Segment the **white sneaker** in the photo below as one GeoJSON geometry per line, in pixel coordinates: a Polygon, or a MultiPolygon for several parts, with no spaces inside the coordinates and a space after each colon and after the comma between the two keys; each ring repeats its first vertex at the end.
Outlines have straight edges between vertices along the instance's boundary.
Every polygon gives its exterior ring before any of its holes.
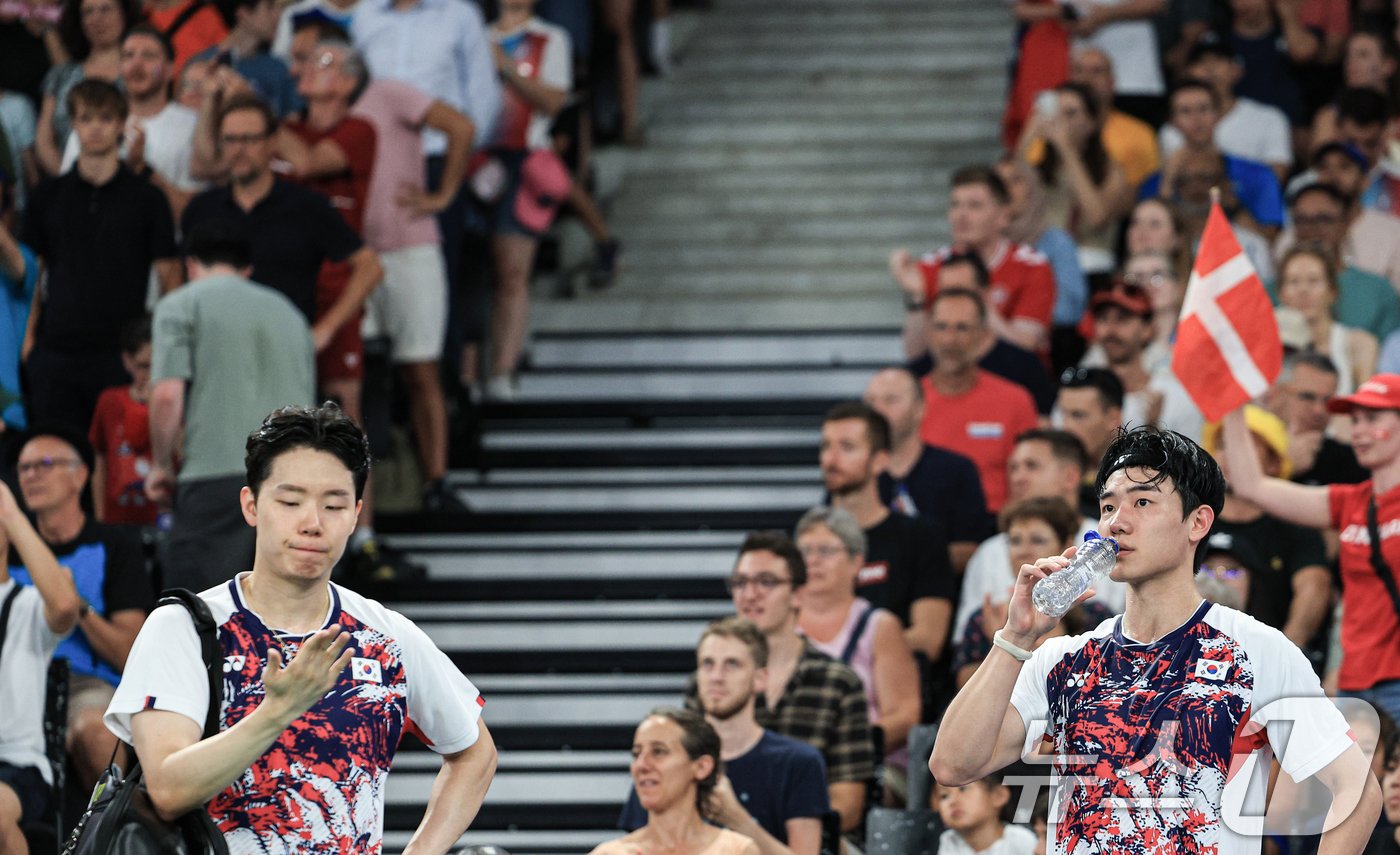
{"type": "Polygon", "coordinates": [[[517,397],[517,391],[509,376],[497,375],[490,378],[486,383],[485,394],[487,399],[496,402],[511,402],[517,397]]]}

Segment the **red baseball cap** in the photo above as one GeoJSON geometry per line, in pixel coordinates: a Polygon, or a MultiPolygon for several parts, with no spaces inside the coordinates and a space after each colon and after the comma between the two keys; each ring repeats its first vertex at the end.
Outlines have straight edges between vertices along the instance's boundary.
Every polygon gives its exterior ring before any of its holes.
{"type": "Polygon", "coordinates": [[[1377,374],[1361,385],[1352,395],[1331,398],[1327,404],[1328,411],[1334,413],[1348,413],[1357,407],[1381,410],[1400,410],[1400,375],[1392,374],[1377,374]]]}
{"type": "Polygon", "coordinates": [[[1151,319],[1153,312],[1151,301],[1144,290],[1138,285],[1115,281],[1111,287],[1094,295],[1090,302],[1090,312],[1095,316],[1104,308],[1112,306],[1122,309],[1132,315],[1147,319],[1151,319]]]}

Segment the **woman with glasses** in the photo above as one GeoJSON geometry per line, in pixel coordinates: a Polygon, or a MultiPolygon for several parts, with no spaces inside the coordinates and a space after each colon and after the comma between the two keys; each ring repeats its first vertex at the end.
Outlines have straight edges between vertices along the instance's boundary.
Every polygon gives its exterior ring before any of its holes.
{"type": "Polygon", "coordinates": [[[1171,260],[1165,253],[1148,250],[1131,255],[1122,267],[1122,279],[1124,283],[1141,289],[1152,305],[1155,342],[1169,353],[1184,299],[1185,281],[1178,276],[1171,260]]]}
{"type": "Polygon", "coordinates": [[[1351,394],[1359,379],[1370,377],[1375,371],[1379,348],[1376,338],[1367,331],[1339,324],[1334,318],[1334,307],[1339,295],[1336,267],[1330,254],[1316,247],[1302,246],[1291,249],[1281,260],[1278,293],[1280,305],[1298,313],[1306,323],[1308,342],[1304,349],[1327,354],[1338,369],[1337,395],[1351,394]]]}
{"type": "Polygon", "coordinates": [[[796,526],[796,542],[807,566],[807,583],[802,589],[798,628],[817,648],[851,667],[865,684],[870,722],[883,728],[886,767],[895,769],[894,789],[902,791],[899,780],[908,763],[907,740],[909,730],[921,720],[920,674],[899,619],[890,611],[873,607],[870,602],[855,595],[855,582],[865,566],[866,536],[853,516],[841,509],[821,507],[808,511],[796,526]]]}
{"type": "Polygon", "coordinates": [[[645,826],[622,838],[605,842],[593,849],[591,855],[653,855],[664,852],[674,855],[759,855],[761,849],[748,837],[707,823],[712,795],[723,776],[720,737],[702,715],[688,709],[658,709],[641,722],[634,735],[630,772],[637,797],[649,817],[645,826]]]}

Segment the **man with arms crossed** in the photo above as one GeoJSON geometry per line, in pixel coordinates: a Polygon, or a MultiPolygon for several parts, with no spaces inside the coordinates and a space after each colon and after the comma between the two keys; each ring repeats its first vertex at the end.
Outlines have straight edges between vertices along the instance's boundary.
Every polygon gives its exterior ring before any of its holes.
{"type": "Polygon", "coordinates": [[[1100,531],[1117,539],[1121,548],[1111,577],[1128,584],[1126,612],[1082,636],[1051,638],[1031,652],[1058,620],[1034,609],[1030,596],[1035,582],[1067,567],[1075,549],[1020,567],[1005,627],[996,633],[994,651],[947,710],[929,765],[940,784],[954,786],[972,782],[1026,754],[1051,753],[1060,780],[1052,797],[1053,853],[1121,851],[1211,851],[1223,855],[1260,852],[1261,838],[1240,820],[1263,815],[1270,748],[1294,781],[1317,776],[1333,794],[1320,854],[1361,852],[1380,811],[1380,790],[1341,713],[1326,699],[1306,658],[1281,633],[1238,612],[1203,600],[1193,586],[1198,553],[1223,502],[1225,480],[1214,460],[1183,435],[1144,427],[1121,435],[1110,446],[1099,471],[1100,531]],[[1000,719],[999,734],[990,739],[986,724],[1000,719]]]}
{"type": "Polygon", "coordinates": [[[328,581],[355,523],[371,460],[365,435],[332,404],[313,409],[287,408],[273,412],[247,441],[247,484],[240,497],[246,521],[257,530],[257,548],[252,570],[200,594],[213,613],[225,658],[224,693],[218,736],[200,739],[208,702],[207,678],[192,623],[183,607],[167,606],[154,611],[138,639],[105,720],[114,733],[134,744],[155,809],[166,819],[205,805],[233,852],[272,851],[309,854],[330,851],[379,852],[384,820],[384,783],[406,726],[445,758],[423,820],[404,852],[445,853],[474,819],[495,770],[496,749],[480,715],[481,695],[421,630],[401,615],[328,581]]]}

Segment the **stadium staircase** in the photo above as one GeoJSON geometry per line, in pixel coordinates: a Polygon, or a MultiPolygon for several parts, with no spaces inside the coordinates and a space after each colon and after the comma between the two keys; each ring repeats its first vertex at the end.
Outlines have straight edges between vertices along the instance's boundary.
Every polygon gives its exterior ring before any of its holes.
{"type": "MultiPolygon", "coordinates": [[[[815,458],[820,414],[833,402],[858,395],[872,370],[899,359],[900,304],[884,268],[891,246],[928,247],[944,238],[942,199],[950,166],[990,156],[1008,43],[1005,6],[978,0],[716,0],[712,8],[677,21],[680,55],[674,76],[646,84],[647,148],[608,152],[603,167],[616,178],[608,215],[626,244],[623,273],[610,291],[536,305],[530,364],[515,402],[485,406],[480,467],[453,471],[451,482],[475,513],[451,519],[383,518],[390,543],[429,567],[428,582],[403,587],[392,604],[420,624],[485,693],[485,715],[500,748],[500,770],[466,843],[499,845],[516,855],[585,852],[610,836],[627,785],[631,730],[651,707],[677,703],[702,625],[730,611],[722,582],[745,530],[788,526],[822,496],[815,458]]],[[[438,759],[420,748],[402,752],[389,781],[386,850],[404,846],[430,792],[438,759]]]]}

